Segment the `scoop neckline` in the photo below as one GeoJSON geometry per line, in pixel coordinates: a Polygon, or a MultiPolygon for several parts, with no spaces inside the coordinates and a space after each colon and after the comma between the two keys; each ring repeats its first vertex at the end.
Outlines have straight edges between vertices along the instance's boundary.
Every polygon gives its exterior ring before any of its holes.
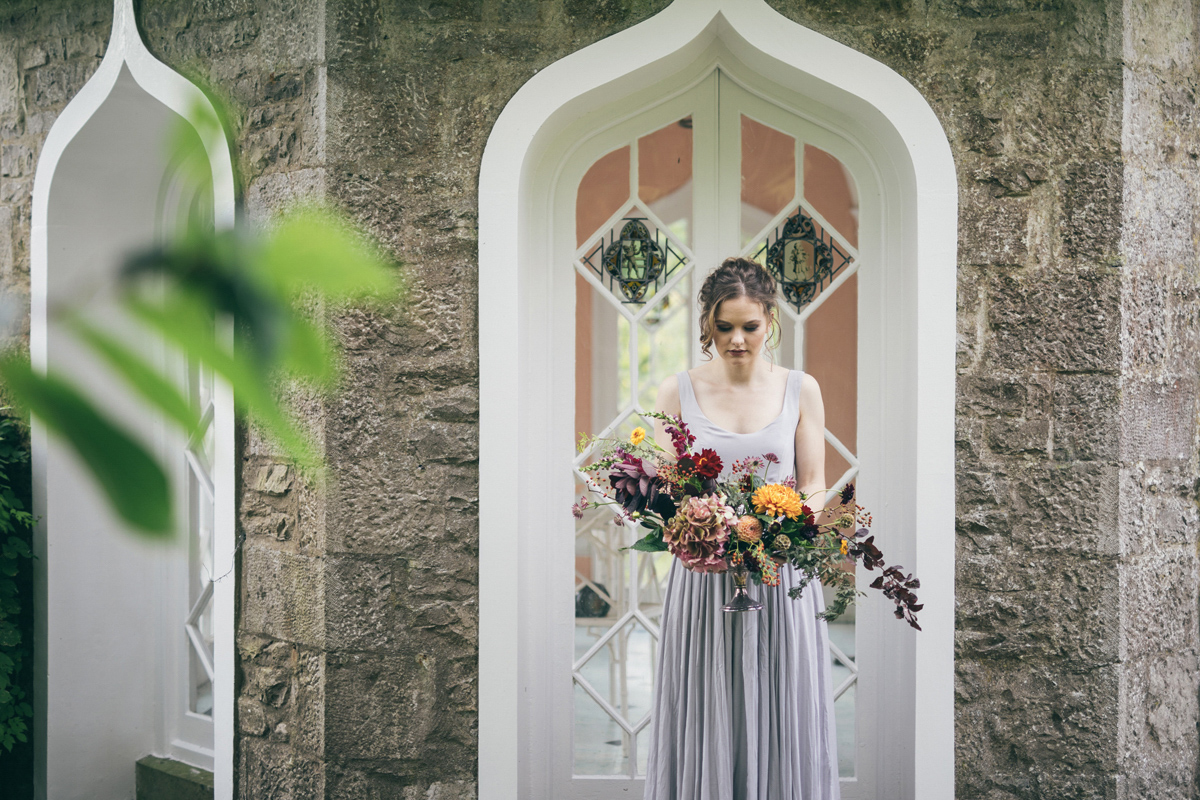
{"type": "Polygon", "coordinates": [[[781,410],[775,418],[762,427],[754,431],[746,433],[735,432],[717,424],[703,412],[694,390],[694,384],[690,375],[690,370],[682,371],[688,381],[693,404],[697,412],[708,424],[722,432],[735,436],[751,436],[762,432],[776,424],[787,412],[787,399],[790,388],[791,374],[798,371],[789,369],[787,380],[785,384],[785,393],[781,403],[781,410]]]}

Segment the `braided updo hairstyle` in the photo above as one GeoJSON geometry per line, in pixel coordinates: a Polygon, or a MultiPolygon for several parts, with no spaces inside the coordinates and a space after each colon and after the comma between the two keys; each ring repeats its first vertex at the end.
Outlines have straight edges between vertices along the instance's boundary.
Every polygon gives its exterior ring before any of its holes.
{"type": "Polygon", "coordinates": [[[700,316],[700,336],[701,348],[706,357],[711,358],[710,347],[714,339],[715,316],[722,301],[739,297],[746,297],[761,304],[777,340],[779,331],[776,316],[776,285],[774,277],[757,262],[742,257],[729,257],[719,267],[706,277],[699,294],[700,316]]]}

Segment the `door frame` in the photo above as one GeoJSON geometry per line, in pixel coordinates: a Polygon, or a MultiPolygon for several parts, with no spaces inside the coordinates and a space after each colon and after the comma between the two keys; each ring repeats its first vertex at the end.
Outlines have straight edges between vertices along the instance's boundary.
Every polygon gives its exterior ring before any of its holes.
{"type": "Polygon", "coordinates": [[[716,48],[725,50],[750,75],[767,76],[812,117],[858,147],[875,168],[883,202],[889,296],[903,317],[884,357],[896,368],[879,377],[906,407],[911,424],[880,459],[883,469],[912,476],[913,493],[886,510],[889,519],[909,534],[910,546],[892,548],[888,554],[921,574],[924,632],[915,635],[894,623],[885,646],[905,654],[900,672],[914,742],[895,762],[878,764],[879,791],[890,797],[953,798],[953,435],[957,184],[950,147],[936,115],[914,87],[886,66],[780,16],[760,0],[678,0],[652,19],[569,56],[538,73],[513,97],[496,123],[484,153],[480,181],[480,526],[479,787],[481,800],[541,796],[551,783],[548,761],[522,732],[531,724],[530,677],[521,665],[548,661],[545,644],[529,632],[543,612],[529,598],[527,587],[550,579],[543,567],[550,553],[529,546],[544,488],[531,478],[556,445],[552,432],[572,425],[573,406],[555,400],[548,377],[552,365],[572,362],[573,333],[553,311],[557,282],[575,277],[567,265],[556,275],[549,221],[558,166],[573,144],[614,122],[599,112],[617,102],[636,111],[681,90],[716,48]]]}
{"type": "MultiPolygon", "coordinates": [[[[90,492],[91,479],[50,466],[72,462],[36,416],[31,424],[35,570],[35,792],[38,797],[67,797],[71,787],[83,785],[97,798],[111,785],[120,797],[133,791],[134,761],[149,752],[212,768],[216,800],[232,799],[234,762],[235,460],[232,388],[219,380],[215,388],[214,521],[214,623],[213,744],[210,752],[181,737],[179,715],[165,705],[177,699],[178,681],[171,673],[184,640],[182,617],[165,626],[157,607],[162,592],[178,590],[179,552],[145,554],[146,545],[112,519],[97,521],[95,530],[113,538],[85,537],[68,523],[73,503],[54,498],[66,488],[90,492]],[[104,626],[91,633],[106,640],[105,657],[78,658],[79,644],[70,630],[97,608],[126,610],[107,614],[104,626]],[[98,595],[80,590],[80,574],[103,574],[108,588],[98,595]],[[119,713],[100,712],[97,697],[119,707],[119,713]],[[148,563],[162,570],[152,577],[140,568],[148,563]],[[130,689],[114,695],[114,686],[130,689]]],[[[229,145],[215,109],[201,89],[154,57],[146,47],[137,28],[133,0],[114,0],[113,23],[106,54],[94,73],[58,116],[41,147],[32,191],[30,356],[34,369],[45,373],[55,359],[48,308],[52,259],[59,258],[51,216],[51,200],[71,191],[101,191],[89,169],[111,168],[102,152],[89,153],[81,164],[68,149],[97,113],[121,91],[123,74],[133,80],[147,105],[184,118],[196,129],[211,168],[214,222],[218,230],[231,230],[235,222],[235,185],[229,145]]],[[[140,164],[121,164],[123,178],[160,188],[163,166],[154,152],[140,164]]],[[[232,347],[232,327],[220,325],[222,344],[232,347]]]]}

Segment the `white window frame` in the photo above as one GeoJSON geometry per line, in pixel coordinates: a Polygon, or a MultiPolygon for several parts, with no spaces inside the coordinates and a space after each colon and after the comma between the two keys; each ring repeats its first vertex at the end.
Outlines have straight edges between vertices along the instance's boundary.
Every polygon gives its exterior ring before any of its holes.
{"type": "MultiPolygon", "coordinates": [[[[204,720],[183,718],[173,710],[179,695],[176,650],[186,646],[182,623],[169,601],[156,608],[163,595],[182,590],[177,563],[186,547],[136,560],[111,555],[98,558],[94,569],[105,570],[115,593],[87,598],[68,590],[72,577],[87,568],[85,548],[74,549],[69,529],[56,519],[70,517],[69,510],[50,502],[61,475],[61,450],[35,418],[33,428],[34,510],[40,521],[35,532],[36,650],[35,765],[39,797],[126,797],[132,794],[135,759],[152,752],[213,770],[217,800],[229,800],[233,794],[234,627],[234,413],[231,387],[218,381],[215,387],[214,497],[215,501],[214,674],[213,742],[210,749],[195,743],[185,732],[204,720]],[[107,615],[115,647],[85,653],[91,663],[88,681],[65,680],[78,661],[80,644],[63,633],[88,604],[114,603],[119,595],[121,603],[107,615]],[[141,679],[138,696],[118,698],[130,710],[117,716],[89,714],[91,698],[110,691],[116,675],[124,686],[141,679]],[[156,630],[132,640],[129,630],[156,630]],[[157,563],[159,568],[153,580],[144,574],[157,563]],[[141,567],[143,573],[130,576],[121,571],[141,567]],[[138,652],[118,652],[129,641],[138,652]],[[130,618],[131,607],[146,618],[130,618]]],[[[50,324],[47,311],[51,254],[50,203],[56,175],[70,175],[70,164],[59,164],[73,141],[111,96],[124,69],[148,97],[188,120],[196,111],[216,117],[212,105],[196,86],[153,57],[139,37],[132,0],[114,0],[113,27],[106,55],[91,78],[57,118],[42,147],[33,188],[31,259],[31,357],[34,368],[44,372],[58,357],[50,352],[50,324]]],[[[231,229],[235,219],[234,181],[228,144],[219,126],[203,126],[212,132],[202,139],[213,175],[214,222],[218,229],[231,229]]],[[[151,434],[173,466],[183,456],[160,424],[151,434]]],[[[157,188],[162,168],[160,161],[147,157],[146,169],[160,172],[139,176],[157,188]]],[[[216,328],[225,345],[232,346],[232,327],[226,322],[216,328]]],[[[114,532],[118,543],[131,535],[114,532]]],[[[98,641],[109,632],[92,631],[98,641]]]]}
{"type": "MultiPolygon", "coordinates": [[[[923,632],[917,635],[898,622],[882,629],[879,645],[899,656],[894,685],[881,688],[895,701],[898,718],[911,720],[910,741],[876,765],[878,797],[950,800],[953,796],[953,627],[954,623],[953,444],[957,184],[949,142],[930,106],[906,80],[878,62],[786,19],[759,0],[678,0],[654,18],[558,61],[531,79],[506,106],[488,141],[480,176],[480,674],[479,783],[481,800],[545,796],[553,781],[537,730],[542,713],[537,666],[550,660],[538,631],[546,612],[540,602],[560,577],[547,570],[555,555],[536,539],[544,493],[559,478],[541,474],[558,444],[556,432],[572,427],[573,404],[554,394],[553,367],[573,360],[569,316],[553,313],[566,296],[561,283],[575,280],[569,264],[555,264],[550,219],[563,208],[554,204],[555,170],[572,147],[616,121],[604,113],[618,102],[634,114],[679,91],[716,46],[742,65],[741,77],[766,76],[782,91],[769,99],[814,120],[857,148],[876,176],[882,246],[878,271],[894,315],[887,324],[885,350],[875,375],[860,375],[860,385],[887,385],[892,415],[909,423],[889,434],[883,452],[871,455],[883,471],[907,481],[911,491],[888,493],[886,508],[875,507],[877,524],[886,518],[889,556],[922,576],[923,632]]],[[[862,441],[871,439],[870,420],[863,420],[862,441]]]]}

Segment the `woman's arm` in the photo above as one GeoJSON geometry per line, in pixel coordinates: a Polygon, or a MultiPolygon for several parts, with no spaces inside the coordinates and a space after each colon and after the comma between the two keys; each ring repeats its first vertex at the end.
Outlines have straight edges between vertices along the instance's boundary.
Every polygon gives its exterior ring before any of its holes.
{"type": "Polygon", "coordinates": [[[803,376],[799,400],[800,416],[795,439],[795,472],[798,490],[811,499],[807,504],[818,517],[825,504],[825,494],[821,493],[820,497],[811,497],[827,487],[824,471],[825,457],[824,422],[824,408],[820,389],[816,379],[807,373],[803,376]]]}
{"type": "MultiPolygon", "coordinates": [[[[659,387],[654,410],[672,415],[679,415],[681,411],[678,378],[674,375],[670,375],[663,380],[659,387]]],[[[655,420],[654,439],[673,459],[675,452],[670,435],[665,432],[666,423],[660,420],[655,420]]]]}

